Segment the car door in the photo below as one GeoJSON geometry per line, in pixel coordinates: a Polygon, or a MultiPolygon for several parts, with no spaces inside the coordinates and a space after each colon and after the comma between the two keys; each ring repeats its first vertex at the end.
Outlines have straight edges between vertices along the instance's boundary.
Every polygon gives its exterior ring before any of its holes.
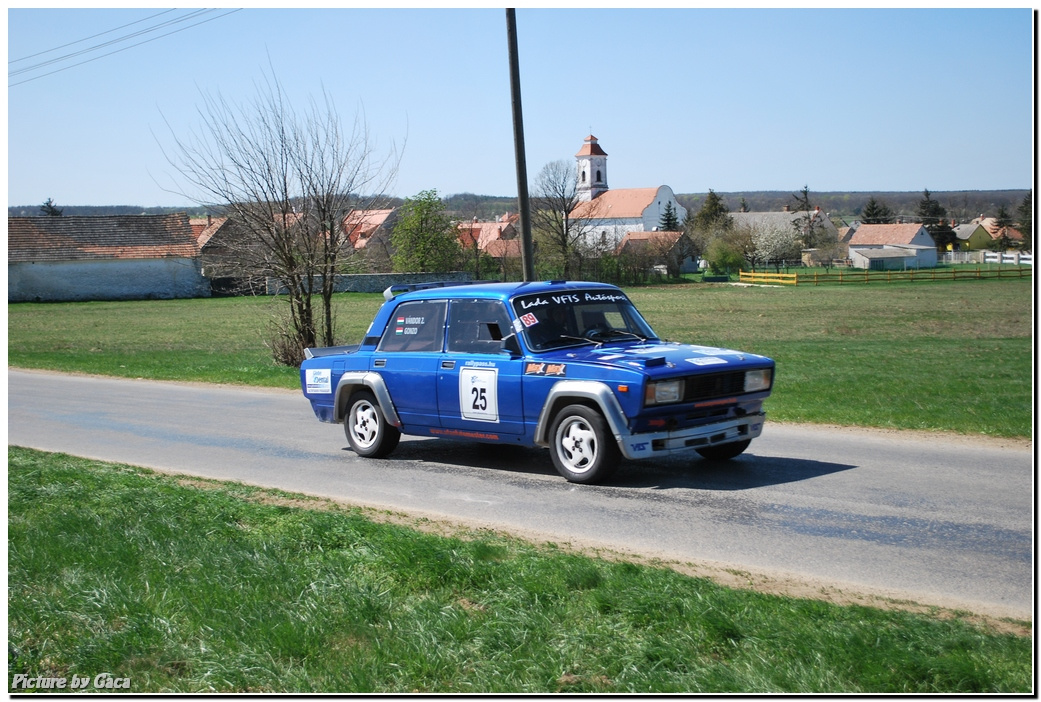
{"type": "Polygon", "coordinates": [[[438,364],[443,351],[447,302],[443,300],[405,302],[400,304],[391,317],[371,362],[371,369],[381,375],[392,399],[398,415],[407,431],[411,426],[438,427],[440,422],[437,395],[438,364]]]}
{"type": "Polygon", "coordinates": [[[449,308],[446,349],[440,358],[437,387],[439,409],[443,434],[496,441],[502,435],[519,435],[524,433],[521,384],[523,362],[502,351],[500,342],[503,336],[511,332],[511,322],[504,304],[500,300],[478,299],[452,300],[449,308]]]}

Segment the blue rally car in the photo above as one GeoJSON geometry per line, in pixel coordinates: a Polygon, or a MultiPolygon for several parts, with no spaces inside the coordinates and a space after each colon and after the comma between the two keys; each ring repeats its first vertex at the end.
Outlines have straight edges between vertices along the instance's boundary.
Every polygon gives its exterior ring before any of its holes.
{"type": "Polygon", "coordinates": [[[391,287],[384,293],[385,299],[359,346],[308,349],[300,371],[303,391],[320,421],[343,424],[350,447],[361,456],[382,457],[394,450],[402,433],[548,447],[556,469],[569,481],[588,484],[608,478],[622,458],[640,459],[687,451],[715,460],[728,460],[743,452],[764,427],[763,401],[771,392],[775,363],[767,357],[726,349],[661,341],[621,289],[600,283],[553,281],[520,283],[441,284],[391,287]]]}

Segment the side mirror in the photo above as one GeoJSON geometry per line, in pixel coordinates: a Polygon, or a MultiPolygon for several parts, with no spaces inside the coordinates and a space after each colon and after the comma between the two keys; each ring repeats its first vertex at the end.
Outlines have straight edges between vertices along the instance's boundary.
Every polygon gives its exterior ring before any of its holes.
{"type": "Polygon", "coordinates": [[[501,351],[509,353],[513,357],[519,357],[523,355],[516,333],[512,333],[501,340],[501,351]]]}

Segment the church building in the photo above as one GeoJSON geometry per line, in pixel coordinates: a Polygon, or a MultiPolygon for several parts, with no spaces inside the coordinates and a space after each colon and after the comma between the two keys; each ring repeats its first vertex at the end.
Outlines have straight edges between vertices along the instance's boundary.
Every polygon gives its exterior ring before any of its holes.
{"type": "Polygon", "coordinates": [[[584,141],[582,148],[575,156],[577,163],[577,192],[580,202],[571,213],[571,217],[588,220],[589,236],[612,246],[617,245],[628,232],[656,232],[669,203],[680,226],[688,211],[678,203],[671,188],[666,185],[647,188],[609,189],[607,177],[607,154],[600,146],[596,137],[590,135],[584,141]]]}

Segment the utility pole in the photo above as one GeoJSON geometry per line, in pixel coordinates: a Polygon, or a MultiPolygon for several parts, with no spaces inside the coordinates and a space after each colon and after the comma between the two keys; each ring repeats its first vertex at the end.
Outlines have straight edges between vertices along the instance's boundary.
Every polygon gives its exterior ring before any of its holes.
{"type": "Polygon", "coordinates": [[[534,270],[532,236],[530,220],[522,117],[515,9],[509,7],[506,11],[509,54],[512,105],[514,129],[515,154],[518,188],[518,201],[522,248],[521,253],[524,282],[530,282],[535,280],[534,270]]]}

